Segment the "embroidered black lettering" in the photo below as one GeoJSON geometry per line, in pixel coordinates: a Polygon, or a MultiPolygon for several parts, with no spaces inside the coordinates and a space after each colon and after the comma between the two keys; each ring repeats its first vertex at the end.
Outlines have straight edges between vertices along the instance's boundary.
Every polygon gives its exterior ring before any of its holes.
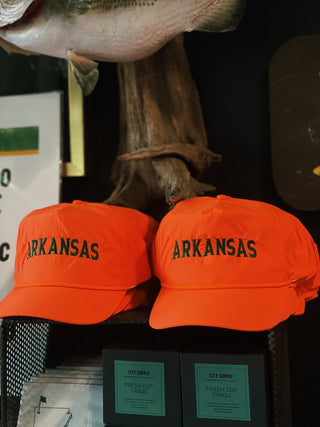
{"type": "Polygon", "coordinates": [[[190,241],[188,240],[182,240],[182,257],[183,259],[186,255],[186,257],[190,257],[189,253],[190,249],[190,241]]]}
{"type": "Polygon", "coordinates": [[[213,255],[214,255],[214,254],[212,246],[211,241],[210,239],[206,239],[206,246],[205,251],[203,256],[207,256],[208,254],[213,255]]]}
{"type": "Polygon", "coordinates": [[[30,241],[28,241],[28,252],[27,259],[31,258],[32,257],[31,246],[30,241]]]}
{"type": "Polygon", "coordinates": [[[232,256],[235,255],[234,239],[229,239],[226,241],[226,245],[228,249],[227,254],[232,256]]]}
{"type": "Polygon", "coordinates": [[[32,240],[32,255],[30,256],[34,257],[32,256],[37,256],[37,251],[38,241],[36,240],[32,240]]]}
{"type": "Polygon", "coordinates": [[[72,239],[70,245],[72,249],[72,252],[70,249],[70,255],[73,256],[77,256],[79,252],[78,245],[78,239],[72,239]]]}
{"type": "Polygon", "coordinates": [[[175,241],[174,251],[173,255],[173,259],[180,258],[180,253],[178,241],[175,241]]]}
{"type": "Polygon", "coordinates": [[[226,239],[216,239],[216,254],[219,255],[221,253],[225,255],[226,255],[226,239]]]}
{"type": "Polygon", "coordinates": [[[91,246],[91,253],[92,251],[91,258],[93,260],[97,260],[99,257],[99,253],[97,249],[98,249],[98,243],[93,243],[91,246]]]}
{"type": "Polygon", "coordinates": [[[51,243],[48,253],[49,254],[54,253],[52,254],[57,254],[57,246],[56,241],[54,237],[52,237],[51,242],[51,243]]]}
{"type": "Polygon", "coordinates": [[[201,257],[202,256],[199,250],[199,244],[201,240],[202,239],[193,239],[192,242],[193,249],[193,253],[192,255],[193,257],[197,256],[201,257]]]}
{"type": "Polygon", "coordinates": [[[64,253],[66,254],[64,255],[69,255],[70,243],[70,238],[60,238],[60,250],[59,254],[62,255],[64,253]]]}
{"type": "Polygon", "coordinates": [[[86,258],[90,258],[88,249],[88,245],[86,240],[84,240],[83,243],[81,251],[79,257],[81,257],[85,256],[86,258]]]}
{"type": "Polygon", "coordinates": [[[247,246],[249,250],[249,257],[256,257],[257,255],[257,253],[255,247],[255,242],[254,240],[250,240],[247,242],[247,246]]]}
{"type": "Polygon", "coordinates": [[[248,257],[247,253],[246,252],[245,247],[243,243],[242,239],[239,239],[238,249],[237,256],[237,257],[241,257],[243,255],[244,257],[248,257]]]}
{"type": "Polygon", "coordinates": [[[39,248],[38,255],[44,255],[46,254],[44,246],[47,240],[47,238],[40,238],[39,241],[39,248]]]}

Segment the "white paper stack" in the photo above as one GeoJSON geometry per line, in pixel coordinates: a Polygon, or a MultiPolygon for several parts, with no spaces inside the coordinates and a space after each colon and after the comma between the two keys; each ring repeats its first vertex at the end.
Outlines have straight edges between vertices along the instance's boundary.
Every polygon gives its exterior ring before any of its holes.
{"type": "Polygon", "coordinates": [[[48,369],[43,373],[33,378],[28,382],[24,383],[22,392],[17,427],[103,427],[102,367],[97,364],[91,364],[79,365],[76,361],[69,364],[65,364],[53,369],[48,369]]]}

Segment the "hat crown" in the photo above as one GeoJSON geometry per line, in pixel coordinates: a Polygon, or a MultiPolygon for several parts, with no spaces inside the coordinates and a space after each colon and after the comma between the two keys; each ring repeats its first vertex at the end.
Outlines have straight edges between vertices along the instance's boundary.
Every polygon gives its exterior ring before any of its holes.
{"type": "Polygon", "coordinates": [[[219,286],[275,286],[305,277],[313,276],[318,272],[319,264],[317,249],[309,233],[296,217],[270,204],[251,200],[237,199],[222,195],[217,197],[200,197],[180,202],[162,221],[156,236],[153,249],[153,258],[155,271],[163,283],[184,287],[219,286]]]}
{"type": "Polygon", "coordinates": [[[138,211],[132,209],[95,203],[77,201],[73,203],[63,203],[33,211],[22,220],[19,228],[14,278],[16,283],[24,285],[33,284],[88,287],[98,287],[128,289],[150,278],[151,272],[148,256],[148,252],[156,227],[156,222],[150,217],[138,211]]]}

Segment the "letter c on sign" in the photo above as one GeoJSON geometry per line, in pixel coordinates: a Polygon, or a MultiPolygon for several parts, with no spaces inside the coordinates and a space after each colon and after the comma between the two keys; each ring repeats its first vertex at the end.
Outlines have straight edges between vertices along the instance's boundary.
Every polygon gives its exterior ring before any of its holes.
{"type": "Polygon", "coordinates": [[[0,262],[4,262],[8,260],[9,258],[9,253],[5,254],[5,250],[9,250],[10,249],[10,245],[7,243],[2,243],[0,246],[0,262]]]}

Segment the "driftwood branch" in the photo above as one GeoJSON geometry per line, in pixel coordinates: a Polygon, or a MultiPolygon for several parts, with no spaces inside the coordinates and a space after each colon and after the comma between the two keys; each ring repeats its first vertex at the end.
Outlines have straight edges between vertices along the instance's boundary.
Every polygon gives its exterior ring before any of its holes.
{"type": "Polygon", "coordinates": [[[221,160],[221,156],[211,152],[208,148],[207,138],[198,93],[192,77],[183,44],[183,36],[179,36],[154,55],[137,62],[118,64],[118,70],[120,94],[120,138],[118,159],[115,164],[112,178],[116,185],[115,190],[105,203],[129,206],[146,212],[150,206],[158,203],[171,204],[179,200],[201,195],[214,190],[213,185],[201,183],[197,180],[213,162],[221,160]]]}

